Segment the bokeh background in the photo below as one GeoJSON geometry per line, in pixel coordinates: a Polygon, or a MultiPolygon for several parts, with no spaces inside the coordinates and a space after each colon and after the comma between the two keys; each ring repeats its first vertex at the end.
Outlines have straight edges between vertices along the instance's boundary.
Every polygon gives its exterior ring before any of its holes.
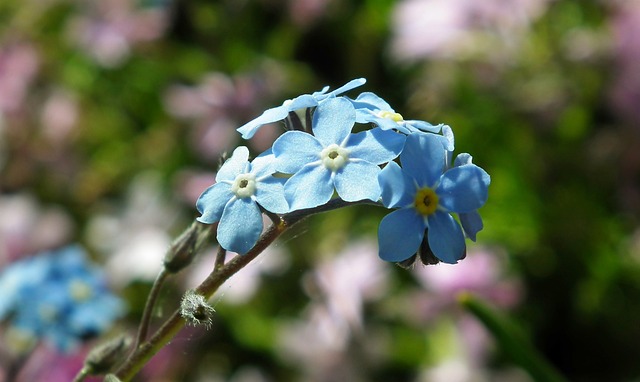
{"type": "MultiPolygon", "coordinates": [[[[278,125],[263,129],[251,142],[243,142],[234,129],[285,99],[364,76],[369,82],[359,90],[378,93],[406,118],[449,124],[456,135],[456,152],[469,152],[492,176],[489,201],[481,210],[486,226],[462,263],[404,269],[377,259],[376,230],[384,209],[353,207],[313,217],[297,227],[221,289],[212,300],[217,312],[211,329],[187,328],[143,370],[138,381],[531,381],[479,322],[456,303],[456,294],[468,290],[517,322],[543,356],[571,381],[640,381],[640,76],[640,1],[500,0],[217,0],[4,0],[0,2],[0,267],[47,249],[79,241],[104,268],[115,292],[124,298],[130,310],[112,332],[134,331],[147,293],[169,242],[196,218],[195,199],[212,182],[221,157],[241,143],[259,154],[283,131],[278,125]]],[[[19,378],[24,381],[67,381],[79,370],[84,355],[95,341],[71,354],[59,354],[44,343],[28,355],[19,378]]],[[[193,266],[171,280],[161,297],[157,321],[176,308],[181,293],[204,278],[213,265],[213,242],[193,266]]],[[[8,340],[2,334],[2,354],[10,353],[8,340]]]]}

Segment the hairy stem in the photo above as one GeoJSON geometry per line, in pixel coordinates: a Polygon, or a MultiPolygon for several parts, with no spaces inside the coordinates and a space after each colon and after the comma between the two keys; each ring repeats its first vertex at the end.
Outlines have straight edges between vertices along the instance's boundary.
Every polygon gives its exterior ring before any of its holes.
{"type": "MultiPolygon", "coordinates": [[[[115,374],[121,381],[128,381],[145,365],[147,361],[168,343],[185,325],[185,321],[181,316],[178,309],[171,316],[148,341],[136,348],[134,352],[115,374]]],[[[253,248],[245,255],[237,256],[219,269],[212,272],[195,290],[195,292],[209,298],[226,280],[245,266],[254,259],[261,253],[283,232],[289,227],[282,222],[279,224],[270,226],[253,248]]]]}
{"type": "MultiPolygon", "coordinates": [[[[285,231],[298,222],[311,215],[357,204],[367,204],[380,205],[370,201],[348,202],[338,199],[333,199],[324,205],[308,209],[296,211],[284,215],[279,219],[274,219],[274,223],[265,231],[256,244],[248,253],[234,257],[232,260],[222,265],[220,250],[223,254],[227,252],[220,248],[214,269],[209,275],[194,291],[208,299],[213,295],[224,282],[257,257],[285,231]]],[[[176,310],[162,326],[144,343],[137,346],[129,357],[120,367],[115,374],[121,381],[128,381],[161,349],[184,327],[186,322],[180,315],[180,311],[176,310]]]]}
{"type": "Polygon", "coordinates": [[[146,303],[141,320],[138,332],[132,351],[135,351],[145,339],[146,339],[150,323],[153,310],[161,288],[169,273],[163,268],[157,276],[154,282],[148,297],[146,303]]]}

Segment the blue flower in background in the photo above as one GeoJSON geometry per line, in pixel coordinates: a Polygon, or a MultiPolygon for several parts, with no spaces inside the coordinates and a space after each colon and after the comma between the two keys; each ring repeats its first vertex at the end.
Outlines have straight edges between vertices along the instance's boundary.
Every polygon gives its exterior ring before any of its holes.
{"type": "Polygon", "coordinates": [[[286,101],[280,106],[266,110],[260,116],[253,120],[238,128],[237,131],[241,133],[244,139],[251,139],[262,125],[283,120],[288,116],[289,112],[293,112],[300,109],[308,108],[317,106],[322,101],[346,92],[350,90],[363,85],[366,81],[363,77],[351,81],[339,88],[327,93],[329,87],[327,86],[320,91],[309,94],[302,95],[290,100],[286,101]]]}
{"type": "Polygon", "coordinates": [[[274,213],[284,213],[288,211],[288,206],[284,197],[283,186],[285,179],[274,177],[274,157],[271,153],[267,152],[249,162],[249,151],[246,147],[242,146],[235,149],[231,157],[222,166],[216,176],[216,183],[203,192],[197,201],[197,209],[203,215],[196,219],[208,225],[219,221],[217,232],[217,240],[224,249],[242,254],[248,252],[256,243],[263,229],[262,213],[260,207],[274,213]]]}
{"type": "Polygon", "coordinates": [[[314,112],[312,125],[313,135],[304,132],[294,131],[286,132],[273,143],[273,152],[277,159],[278,170],[285,173],[294,174],[285,184],[285,196],[292,210],[296,210],[315,207],[324,204],[330,200],[335,190],[344,201],[379,200],[381,191],[377,178],[380,169],[378,165],[394,159],[401,151],[406,137],[393,131],[385,131],[378,128],[362,132],[350,134],[357,117],[352,103],[343,98],[332,98],[320,104],[314,112]]]}
{"type": "MultiPolygon", "coordinates": [[[[429,245],[434,255],[441,261],[453,264],[465,256],[466,248],[463,230],[450,213],[472,214],[486,202],[490,180],[489,175],[479,167],[470,163],[464,163],[445,171],[446,167],[446,152],[438,138],[432,134],[413,134],[408,137],[404,150],[400,156],[402,168],[392,161],[381,172],[379,178],[382,189],[382,201],[385,206],[398,209],[383,218],[379,227],[379,255],[385,261],[399,262],[407,259],[417,252],[426,232],[429,245]]],[[[470,230],[474,235],[478,226],[473,222],[470,230]]]]}
{"type": "Polygon", "coordinates": [[[124,307],[122,301],[108,291],[103,273],[87,261],[85,252],[79,246],[71,246],[53,252],[49,252],[14,263],[0,273],[0,319],[11,317],[11,330],[34,343],[41,338],[63,351],[72,350],[83,339],[98,335],[108,329],[114,321],[124,313],[124,307]]]}

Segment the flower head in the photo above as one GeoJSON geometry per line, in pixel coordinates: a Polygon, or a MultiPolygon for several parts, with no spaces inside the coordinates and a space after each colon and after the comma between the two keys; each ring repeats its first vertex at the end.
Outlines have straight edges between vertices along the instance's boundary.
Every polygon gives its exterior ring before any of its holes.
{"type": "Polygon", "coordinates": [[[0,274],[0,319],[12,315],[11,329],[34,342],[42,338],[53,344],[59,349],[65,351],[71,350],[84,338],[102,333],[107,329],[115,319],[123,314],[124,310],[122,302],[108,291],[103,274],[87,262],[85,253],[80,247],[72,246],[57,251],[35,256],[12,264],[0,274]]]}
{"type": "Polygon", "coordinates": [[[383,99],[371,92],[363,92],[356,99],[352,101],[357,113],[357,122],[362,123],[374,123],[382,129],[387,130],[395,129],[403,133],[408,134],[419,131],[437,133],[441,130],[442,125],[433,125],[425,121],[413,120],[405,120],[402,115],[398,113],[383,99]]]}
{"type": "Polygon", "coordinates": [[[434,255],[440,260],[447,263],[455,263],[465,256],[466,250],[463,231],[450,213],[471,213],[479,208],[486,202],[490,177],[486,172],[476,165],[467,163],[446,170],[446,153],[437,137],[432,134],[413,134],[408,137],[404,150],[400,156],[402,168],[392,161],[381,172],[379,178],[382,189],[382,200],[385,207],[398,209],[382,219],[379,228],[379,253],[381,258],[387,261],[399,262],[407,259],[416,253],[422,242],[426,231],[429,245],[434,255]]]}
{"type": "Polygon", "coordinates": [[[216,183],[203,192],[196,204],[199,211],[202,215],[196,220],[208,224],[218,222],[217,235],[218,242],[224,249],[243,254],[249,251],[256,243],[263,229],[261,207],[268,211],[275,213],[285,213],[289,209],[283,193],[283,179],[273,177],[272,174],[276,172],[273,167],[274,161],[273,155],[268,152],[256,158],[252,162],[248,162],[249,152],[246,147],[242,146],[235,149],[232,156],[222,166],[216,176],[216,183]]]}
{"type": "Polygon", "coordinates": [[[242,135],[243,139],[251,139],[262,125],[282,120],[288,116],[289,112],[293,112],[300,109],[308,108],[317,106],[323,101],[348,91],[364,84],[367,80],[360,78],[351,81],[339,88],[327,93],[329,87],[327,86],[320,91],[309,94],[301,95],[293,99],[286,101],[280,106],[269,109],[263,112],[260,116],[237,129],[242,135]]]}
{"type": "Polygon", "coordinates": [[[377,179],[380,169],[378,165],[394,159],[401,152],[406,136],[392,131],[384,131],[378,128],[354,134],[350,134],[356,120],[356,112],[351,103],[344,98],[332,98],[321,103],[314,112],[312,125],[313,135],[298,131],[286,132],[274,142],[273,151],[278,160],[277,165],[279,171],[292,174],[284,186],[285,196],[292,210],[316,207],[330,201],[335,189],[340,197],[346,201],[372,200],[377,201],[381,192],[377,179]]]}

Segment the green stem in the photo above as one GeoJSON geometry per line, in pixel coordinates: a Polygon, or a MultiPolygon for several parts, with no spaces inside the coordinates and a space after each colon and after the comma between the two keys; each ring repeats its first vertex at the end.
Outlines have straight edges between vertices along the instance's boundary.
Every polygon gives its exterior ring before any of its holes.
{"type": "Polygon", "coordinates": [[[214,271],[216,271],[223,267],[225,263],[227,251],[223,248],[219,246],[215,261],[214,267],[214,271]]]}
{"type": "Polygon", "coordinates": [[[73,380],[73,382],[83,382],[85,379],[89,374],[90,370],[85,365],[78,373],[73,380]]]}
{"type": "Polygon", "coordinates": [[[474,296],[468,293],[462,293],[458,298],[461,305],[483,323],[486,328],[491,332],[505,355],[511,358],[513,362],[517,364],[525,370],[535,381],[556,382],[563,382],[567,380],[547,361],[533,347],[525,337],[515,323],[511,321],[506,317],[500,315],[474,296]]]}
{"type": "Polygon", "coordinates": [[[131,351],[135,351],[146,338],[151,320],[151,316],[161,288],[169,273],[163,268],[158,275],[155,280],[152,287],[146,302],[137,337],[134,345],[131,351]]]}
{"type": "MultiPolygon", "coordinates": [[[[128,381],[162,348],[185,326],[185,321],[181,316],[178,309],[171,316],[147,342],[136,348],[134,352],[115,374],[121,381],[128,381]]],[[[237,256],[221,268],[211,273],[194,291],[208,298],[230,277],[241,269],[261,253],[283,232],[288,228],[288,225],[282,223],[272,225],[262,236],[255,246],[245,255],[237,256]]]]}
{"type": "MultiPolygon", "coordinates": [[[[367,204],[380,205],[370,201],[354,202],[346,202],[339,199],[333,199],[324,205],[309,209],[301,210],[286,214],[272,224],[248,253],[238,256],[222,266],[213,270],[209,275],[194,291],[208,299],[228,279],[257,257],[261,253],[285,231],[292,226],[307,217],[314,214],[328,211],[356,204],[367,204]]],[[[185,321],[181,316],[178,309],[170,317],[151,337],[148,341],[138,346],[124,363],[120,367],[115,374],[121,381],[130,381],[138,371],[185,326],[185,321]]]]}

